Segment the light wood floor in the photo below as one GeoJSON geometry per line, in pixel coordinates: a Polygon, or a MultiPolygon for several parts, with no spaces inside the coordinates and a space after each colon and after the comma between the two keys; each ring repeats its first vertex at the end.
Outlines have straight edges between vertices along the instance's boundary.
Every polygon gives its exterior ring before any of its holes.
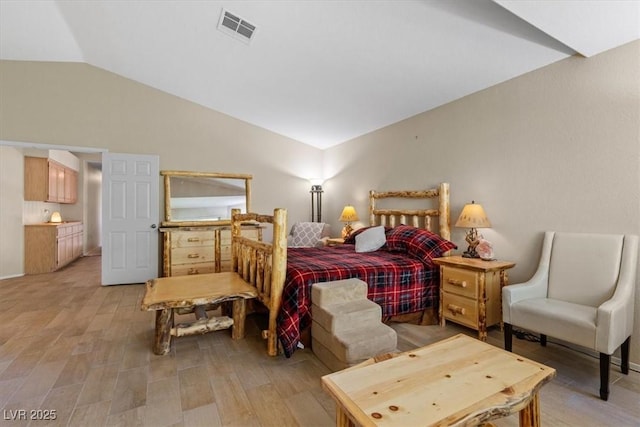
{"type": "MultiPolygon", "coordinates": [[[[321,390],[320,377],[330,371],[307,349],[296,352],[292,358],[266,356],[266,344],[260,338],[257,315],[248,317],[246,340],[232,341],[228,330],[200,336],[175,339],[170,354],[156,357],[151,351],[154,313],[139,311],[139,303],[144,289],[142,285],[100,287],[100,256],[84,257],[58,273],[28,276],[0,281],[0,310],[2,317],[0,328],[0,425],[15,426],[69,425],[74,426],[202,426],[228,425],[251,426],[329,426],[334,424],[334,402],[321,390]],[[32,410],[55,411],[56,421],[12,419],[21,416],[23,409],[28,419],[32,410]]],[[[532,342],[514,339],[514,350],[522,355],[557,368],[557,378],[543,387],[540,394],[543,426],[640,426],[640,373],[632,372],[627,376],[621,375],[617,367],[612,368],[611,400],[604,402],[598,398],[598,360],[551,343],[545,349],[532,342]]],[[[396,324],[400,350],[408,350],[462,332],[475,333],[452,324],[445,327],[396,324]]],[[[495,328],[490,331],[489,342],[502,347],[502,333],[495,328]]],[[[517,426],[517,417],[495,420],[499,426],[517,426]]]]}

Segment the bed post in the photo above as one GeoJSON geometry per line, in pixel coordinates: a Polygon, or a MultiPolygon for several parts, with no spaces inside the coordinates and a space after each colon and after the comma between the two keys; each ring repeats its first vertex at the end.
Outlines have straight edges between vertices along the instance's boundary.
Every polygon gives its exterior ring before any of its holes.
{"type": "Polygon", "coordinates": [[[272,264],[272,270],[269,315],[269,326],[267,340],[267,348],[269,356],[276,356],[278,351],[276,327],[277,316],[281,305],[283,289],[286,275],[287,251],[287,226],[286,222],[287,210],[282,208],[274,208],[273,223],[272,264]]]}
{"type": "Polygon", "coordinates": [[[375,207],[375,191],[370,189],[369,194],[369,224],[370,226],[374,226],[376,225],[375,220],[375,213],[374,215],[375,207]]]}
{"type": "Polygon", "coordinates": [[[441,183],[439,187],[439,222],[440,236],[448,240],[451,238],[450,234],[450,200],[449,183],[441,183]]]}
{"type": "Polygon", "coordinates": [[[231,271],[238,271],[238,256],[236,248],[236,243],[234,237],[241,235],[240,225],[240,221],[236,220],[236,215],[239,215],[241,213],[240,209],[235,208],[231,210],[232,225],[231,232],[231,257],[232,255],[231,264],[231,271]]]}

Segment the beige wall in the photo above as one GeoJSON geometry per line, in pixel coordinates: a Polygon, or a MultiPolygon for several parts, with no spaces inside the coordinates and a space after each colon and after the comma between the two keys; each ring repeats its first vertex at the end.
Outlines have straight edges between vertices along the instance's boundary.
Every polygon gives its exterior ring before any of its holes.
{"type": "MultiPolygon", "coordinates": [[[[518,262],[510,275],[512,282],[525,280],[531,276],[536,268],[544,230],[585,231],[640,234],[640,42],[635,42],[587,59],[578,57],[570,58],[327,150],[325,154],[325,173],[330,179],[325,186],[331,197],[326,217],[336,219],[343,204],[352,202],[365,221],[368,189],[405,189],[430,187],[443,180],[451,183],[452,223],[456,220],[463,205],[473,199],[483,204],[494,228],[482,230],[484,237],[493,242],[497,257],[518,262]]],[[[640,289],[636,294],[635,333],[631,341],[633,363],[640,363],[640,289]]],[[[464,249],[464,231],[454,227],[452,239],[464,249]]]]}
{"type": "Polygon", "coordinates": [[[0,140],[23,141],[70,146],[105,148],[112,152],[151,154],[160,154],[160,169],[179,169],[253,174],[253,205],[254,209],[271,209],[275,206],[289,206],[293,216],[305,218],[309,215],[307,199],[310,185],[306,178],[319,175],[321,171],[322,151],[293,140],[86,64],[9,61],[0,61],[0,140]]]}
{"type": "Polygon", "coordinates": [[[0,146],[0,278],[5,278],[18,276],[24,273],[24,241],[22,228],[24,189],[23,182],[15,177],[22,177],[24,173],[23,158],[22,151],[12,147],[0,146]]]}

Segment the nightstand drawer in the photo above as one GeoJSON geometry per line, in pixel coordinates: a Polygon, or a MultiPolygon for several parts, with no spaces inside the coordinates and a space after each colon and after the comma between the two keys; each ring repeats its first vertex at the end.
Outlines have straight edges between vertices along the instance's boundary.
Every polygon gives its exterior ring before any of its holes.
{"type": "Polygon", "coordinates": [[[477,329],[478,325],[478,304],[476,300],[467,298],[461,296],[445,293],[443,297],[443,314],[445,318],[464,325],[477,329]]]}
{"type": "Polygon", "coordinates": [[[443,275],[442,282],[444,291],[471,298],[476,298],[478,291],[478,273],[473,271],[458,268],[444,267],[443,270],[443,275]]]}

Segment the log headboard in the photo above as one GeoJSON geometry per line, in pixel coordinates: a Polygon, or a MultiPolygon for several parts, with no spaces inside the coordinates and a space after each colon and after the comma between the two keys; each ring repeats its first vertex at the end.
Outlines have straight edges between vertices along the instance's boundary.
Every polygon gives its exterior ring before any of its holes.
{"type": "Polygon", "coordinates": [[[382,225],[392,227],[398,224],[404,224],[426,229],[433,231],[432,218],[436,218],[438,222],[440,236],[448,240],[450,239],[450,204],[449,183],[441,183],[438,188],[420,191],[392,191],[380,192],[371,190],[369,194],[369,205],[370,225],[382,225]],[[380,209],[376,207],[376,201],[380,199],[391,199],[437,199],[437,208],[425,209],[380,209]]]}

